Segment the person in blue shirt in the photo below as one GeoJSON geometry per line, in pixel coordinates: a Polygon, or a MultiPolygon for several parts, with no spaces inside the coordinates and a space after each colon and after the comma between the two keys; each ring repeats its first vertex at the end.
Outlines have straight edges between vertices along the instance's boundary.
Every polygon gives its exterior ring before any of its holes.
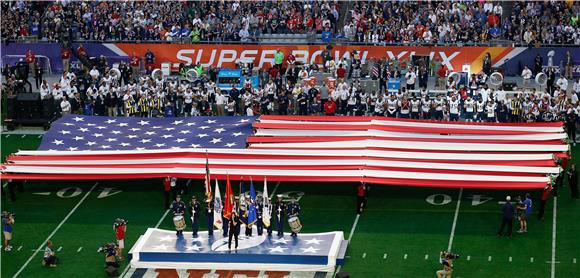
{"type": "Polygon", "coordinates": [[[5,211],[1,214],[3,228],[4,238],[4,250],[6,251],[10,251],[12,250],[12,246],[10,244],[12,237],[14,218],[12,213],[5,211]]]}
{"type": "MultiPolygon", "coordinates": [[[[177,195],[175,200],[171,205],[170,209],[173,215],[176,216],[182,216],[184,215],[186,211],[186,207],[185,203],[181,200],[181,196],[177,195]]],[[[183,232],[183,228],[179,229],[176,226],[176,234],[180,236],[183,232]]]]}
{"type": "Polygon", "coordinates": [[[489,30],[489,35],[494,39],[498,39],[500,37],[501,33],[501,31],[497,24],[489,30]]]}
{"type": "Polygon", "coordinates": [[[327,28],[321,33],[322,38],[321,38],[324,43],[329,44],[332,40],[332,32],[330,32],[329,28],[327,28]]]}
{"type": "Polygon", "coordinates": [[[518,207],[521,209],[520,220],[519,218],[520,224],[520,230],[518,230],[518,233],[527,233],[527,218],[531,215],[532,211],[532,202],[531,197],[529,193],[526,193],[525,198],[518,207]]]}
{"type": "Polygon", "coordinates": [[[505,204],[502,207],[502,222],[500,228],[498,232],[498,236],[502,236],[503,235],[503,231],[507,226],[507,236],[511,238],[512,232],[512,225],[514,216],[514,212],[515,210],[511,202],[511,197],[507,195],[505,204]]]}

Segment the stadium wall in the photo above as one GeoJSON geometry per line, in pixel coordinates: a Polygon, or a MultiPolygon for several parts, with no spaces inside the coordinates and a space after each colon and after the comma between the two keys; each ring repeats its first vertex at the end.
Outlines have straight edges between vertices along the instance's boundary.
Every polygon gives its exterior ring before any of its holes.
{"type": "MultiPolygon", "coordinates": [[[[321,63],[320,55],[324,49],[325,45],[260,45],[252,44],[248,45],[240,44],[155,44],[99,43],[83,43],[90,56],[106,56],[111,63],[125,60],[134,53],[142,57],[149,48],[154,52],[158,66],[160,62],[185,63],[195,63],[199,62],[205,66],[211,65],[215,67],[233,67],[236,60],[253,59],[255,65],[266,69],[273,64],[275,50],[280,49],[286,54],[292,52],[301,63],[321,63]]],[[[576,58],[574,74],[580,75],[580,62],[577,47],[550,48],[546,47],[533,48],[521,47],[449,47],[427,46],[371,46],[353,45],[349,46],[339,45],[332,49],[331,54],[337,59],[349,54],[353,50],[360,51],[363,61],[374,59],[395,58],[402,62],[408,60],[413,55],[426,55],[438,59],[452,71],[460,71],[463,64],[469,64],[472,72],[481,72],[483,57],[488,52],[492,55],[493,67],[503,67],[506,75],[519,75],[524,65],[528,65],[533,68],[534,59],[537,53],[543,57],[544,66],[548,65],[548,52],[555,51],[552,59],[554,67],[560,65],[569,50],[576,58]]],[[[36,55],[43,55],[49,58],[53,71],[62,71],[63,66],[60,57],[60,44],[54,43],[12,43],[1,47],[2,63],[15,63],[30,48],[36,55]]],[[[79,46],[75,43],[74,48],[79,46]]]]}

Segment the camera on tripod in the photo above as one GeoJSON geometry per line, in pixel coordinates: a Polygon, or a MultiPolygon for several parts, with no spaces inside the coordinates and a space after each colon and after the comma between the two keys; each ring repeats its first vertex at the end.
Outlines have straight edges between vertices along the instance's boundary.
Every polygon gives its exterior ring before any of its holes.
{"type": "Polygon", "coordinates": [[[105,253],[114,252],[117,247],[118,247],[116,243],[107,243],[98,248],[97,252],[100,253],[105,253]]]}

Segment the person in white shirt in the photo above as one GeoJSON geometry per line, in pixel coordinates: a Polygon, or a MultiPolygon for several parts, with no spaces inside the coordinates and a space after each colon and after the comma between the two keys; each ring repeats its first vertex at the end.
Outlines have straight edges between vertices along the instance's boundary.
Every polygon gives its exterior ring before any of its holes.
{"type": "Polygon", "coordinates": [[[63,98],[64,94],[58,83],[56,85],[55,83],[53,90],[52,89],[52,94],[54,99],[57,103],[63,98]]]}
{"type": "Polygon", "coordinates": [[[50,87],[45,79],[43,82],[41,86],[40,91],[41,99],[47,99],[52,97],[51,90],[50,92],[50,87]]]}
{"type": "Polygon", "coordinates": [[[405,75],[407,87],[407,90],[411,90],[415,89],[416,74],[415,73],[413,68],[411,68],[405,75]]]}
{"type": "Polygon", "coordinates": [[[71,113],[71,105],[67,98],[68,97],[64,97],[61,102],[60,104],[62,116],[67,115],[71,113]]]}
{"type": "Polygon", "coordinates": [[[224,116],[225,114],[225,105],[227,102],[226,96],[223,95],[219,89],[216,91],[215,100],[218,116],[224,116]]]}
{"type": "Polygon", "coordinates": [[[562,74],[558,80],[557,80],[556,84],[560,89],[563,92],[567,92],[568,85],[568,81],[564,75],[562,74]]]}
{"type": "Polygon", "coordinates": [[[89,73],[89,74],[92,78],[94,81],[98,80],[98,79],[100,75],[99,71],[97,70],[96,66],[93,66],[93,67],[89,73]]]}
{"type": "Polygon", "coordinates": [[[521,75],[523,79],[523,87],[528,87],[532,78],[532,71],[527,67],[529,66],[524,66],[524,68],[521,75]]]}
{"type": "Polygon", "coordinates": [[[580,78],[577,78],[575,84],[574,82],[573,89],[574,93],[579,94],[580,94],[580,78]]]}

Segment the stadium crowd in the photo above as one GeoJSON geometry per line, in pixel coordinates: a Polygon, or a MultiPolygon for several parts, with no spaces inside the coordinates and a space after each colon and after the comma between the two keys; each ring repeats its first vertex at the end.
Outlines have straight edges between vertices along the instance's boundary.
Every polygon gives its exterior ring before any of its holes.
{"type": "Polygon", "coordinates": [[[337,1],[307,1],[238,1],[234,2],[212,1],[100,1],[93,2],[77,1],[65,1],[55,2],[47,6],[41,19],[38,11],[32,16],[30,12],[32,6],[31,2],[2,2],[2,22],[12,20],[10,24],[21,24],[20,28],[4,28],[3,38],[15,39],[35,34],[41,39],[52,41],[67,41],[71,39],[77,39],[104,41],[154,40],[171,41],[181,39],[195,43],[199,41],[242,41],[255,40],[261,33],[320,33],[326,28],[334,30],[336,28],[341,4],[337,1]]]}
{"type": "Polygon", "coordinates": [[[210,41],[256,41],[261,34],[294,33],[317,33],[323,35],[323,41],[328,41],[334,37],[353,42],[380,44],[385,43],[426,43],[433,44],[456,43],[485,43],[497,38],[513,42],[532,45],[537,43],[552,44],[580,44],[580,1],[522,1],[510,3],[511,7],[509,14],[504,13],[503,1],[430,1],[426,3],[419,1],[353,1],[343,27],[339,17],[346,4],[337,1],[241,1],[237,2],[209,1],[130,1],[94,2],[72,1],[44,2],[6,1],[2,3],[2,38],[7,39],[25,38],[32,35],[42,40],[55,41],[67,41],[71,39],[110,41],[156,40],[189,42],[210,41]]]}
{"type": "Polygon", "coordinates": [[[350,41],[378,44],[383,43],[420,43],[424,44],[465,43],[484,43],[494,39],[503,39],[524,44],[546,43],[565,44],[580,44],[580,27],[578,20],[580,13],[580,6],[578,2],[562,1],[545,1],[513,2],[511,14],[507,15],[503,12],[502,1],[435,1],[426,3],[413,1],[380,2],[376,1],[356,1],[350,12],[350,20],[343,28],[343,34],[350,41]]]}

